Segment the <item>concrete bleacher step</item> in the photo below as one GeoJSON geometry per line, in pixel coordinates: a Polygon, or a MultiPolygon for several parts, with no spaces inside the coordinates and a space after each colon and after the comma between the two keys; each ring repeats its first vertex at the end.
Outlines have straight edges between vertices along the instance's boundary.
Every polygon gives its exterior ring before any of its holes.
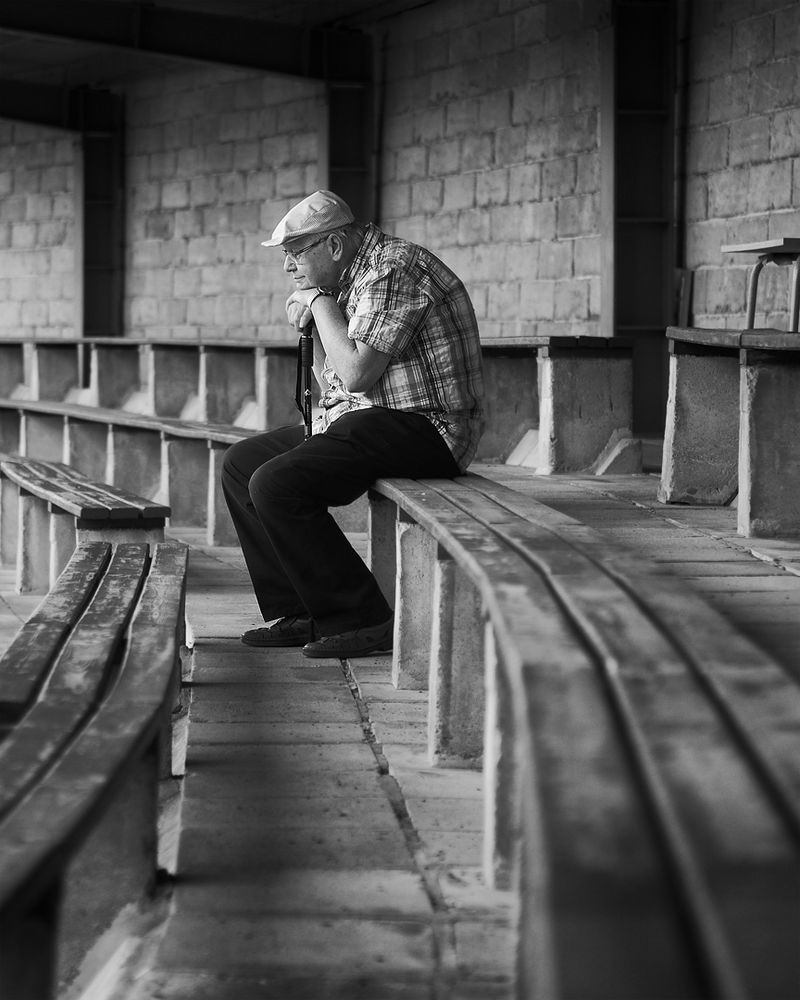
{"type": "MultiPolygon", "coordinates": [[[[205,547],[202,528],[170,531],[192,545],[188,605],[196,642],[192,710],[172,916],[147,953],[147,962],[124,969],[131,977],[125,1000],[240,1000],[254,996],[293,998],[334,995],[435,996],[432,988],[453,988],[452,995],[495,1000],[513,997],[514,905],[510,893],[488,892],[480,877],[481,772],[428,767],[424,749],[425,697],[421,692],[396,691],[389,681],[389,656],[354,661],[350,677],[334,661],[310,664],[296,651],[266,651],[240,646],[237,635],[260,620],[238,549],[205,547]]],[[[800,542],[745,539],[736,534],[735,514],[728,509],[666,507],[656,502],[657,477],[532,476],[528,470],[489,465],[475,470],[597,528],[666,573],[678,574],[783,663],[799,662],[800,542]]]]}
{"type": "Polygon", "coordinates": [[[480,848],[483,803],[480,773],[431,768],[426,761],[424,733],[427,708],[423,693],[396,691],[391,684],[389,655],[356,661],[347,675],[337,660],[308,662],[298,650],[264,650],[240,645],[238,635],[260,619],[238,549],[204,547],[196,529],[171,533],[192,544],[187,610],[195,640],[189,734],[172,915],[144,965],[126,970],[133,976],[125,999],[222,1000],[245,997],[426,996],[436,986],[465,982],[488,1000],[511,1000],[515,910],[510,893],[489,892],[482,886],[480,848]]]}

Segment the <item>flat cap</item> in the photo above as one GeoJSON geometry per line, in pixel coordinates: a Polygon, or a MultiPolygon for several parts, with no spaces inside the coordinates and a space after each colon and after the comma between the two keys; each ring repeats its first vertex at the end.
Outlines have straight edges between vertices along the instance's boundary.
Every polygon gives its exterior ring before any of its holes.
{"type": "Polygon", "coordinates": [[[275,227],[271,238],[260,245],[268,247],[280,246],[296,238],[333,230],[353,222],[354,216],[349,206],[338,196],[329,190],[318,190],[290,209],[275,227]]]}

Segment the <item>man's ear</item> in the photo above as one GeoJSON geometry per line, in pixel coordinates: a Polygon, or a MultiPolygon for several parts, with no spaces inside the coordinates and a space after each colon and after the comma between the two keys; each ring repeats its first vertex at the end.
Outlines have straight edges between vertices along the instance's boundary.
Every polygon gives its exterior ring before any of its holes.
{"type": "Polygon", "coordinates": [[[339,233],[334,232],[328,236],[328,244],[332,259],[337,262],[341,261],[344,253],[345,247],[344,241],[339,233]]]}

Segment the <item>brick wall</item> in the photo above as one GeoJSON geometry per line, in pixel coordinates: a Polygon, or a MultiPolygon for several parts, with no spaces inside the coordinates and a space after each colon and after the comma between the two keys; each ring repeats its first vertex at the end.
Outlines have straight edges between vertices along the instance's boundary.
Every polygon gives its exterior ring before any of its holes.
{"type": "Polygon", "coordinates": [[[284,304],[290,289],[282,272],[282,254],[259,246],[289,206],[319,185],[319,140],[324,91],[320,83],[217,68],[146,79],[128,90],[128,268],[125,328],[130,335],[185,338],[297,339],[286,323],[284,304]]]}
{"type": "Polygon", "coordinates": [[[462,276],[471,291],[484,340],[524,338],[539,333],[597,335],[599,312],[599,168],[598,145],[599,68],[597,23],[607,4],[566,0],[444,0],[392,21],[385,37],[386,69],[385,120],[381,169],[381,215],[385,228],[431,247],[462,276]]]}
{"type": "MultiPolygon", "coordinates": [[[[720,246],[800,235],[800,62],[800,4],[783,0],[750,0],[738,3],[710,1],[695,4],[689,40],[689,106],[687,160],[686,265],[694,271],[693,321],[696,325],[738,328],[744,326],[748,269],[754,258],[720,254],[720,246]]],[[[756,325],[786,327],[788,268],[767,267],[761,277],[756,325]]]]}
{"type": "Polygon", "coordinates": [[[75,147],[70,133],[0,120],[0,336],[39,336],[66,337],[75,335],[76,280],[75,275],[75,147]]]}

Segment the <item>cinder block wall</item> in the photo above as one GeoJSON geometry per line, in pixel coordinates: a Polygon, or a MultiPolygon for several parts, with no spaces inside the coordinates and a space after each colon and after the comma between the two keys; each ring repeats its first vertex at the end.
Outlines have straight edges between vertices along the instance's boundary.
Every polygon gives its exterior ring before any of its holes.
{"type": "MultiPolygon", "coordinates": [[[[386,61],[383,149],[379,166],[380,221],[390,230],[430,245],[463,276],[472,292],[485,339],[524,338],[536,333],[596,333],[599,311],[597,14],[607,5],[545,0],[444,0],[411,14],[384,20],[376,30],[386,61]]],[[[217,68],[157,75],[127,85],[127,163],[125,332],[131,336],[288,338],[283,309],[287,288],[277,257],[258,245],[288,204],[326,180],[319,166],[324,90],[322,84],[217,68]]],[[[70,335],[76,332],[72,297],[74,290],[74,213],[60,216],[75,190],[70,161],[65,161],[62,198],[51,202],[48,223],[62,217],[60,256],[51,252],[52,263],[24,258],[20,241],[43,242],[21,225],[0,227],[0,280],[13,271],[21,282],[0,315],[0,336],[24,333],[70,335]],[[43,315],[43,296],[30,290],[36,273],[54,274],[57,263],[64,299],[43,315]]],[[[13,183],[18,211],[48,213],[47,206],[33,201],[40,192],[33,167],[47,136],[44,130],[5,124],[18,138],[13,147],[19,167],[13,180],[0,160],[0,185],[13,183]]],[[[59,158],[73,149],[66,132],[59,158]]]]}
{"type": "Polygon", "coordinates": [[[465,279],[475,303],[484,340],[517,339],[542,334],[592,335],[599,333],[599,162],[598,149],[599,65],[597,24],[606,4],[518,0],[446,0],[391,21],[384,37],[386,85],[381,165],[381,216],[386,228],[432,248],[465,279]]]}
{"type": "MultiPolygon", "coordinates": [[[[599,314],[599,106],[598,28],[608,11],[608,0],[442,0],[381,22],[374,29],[385,60],[382,144],[379,167],[380,221],[387,229],[430,245],[464,277],[474,298],[484,339],[505,342],[541,333],[596,334],[599,314]]],[[[128,336],[290,338],[282,312],[287,288],[278,257],[258,244],[289,204],[326,180],[320,166],[324,87],[318,83],[215,67],[160,75],[126,84],[128,178],[125,321],[128,336]]],[[[694,3],[689,36],[686,210],[682,237],[686,264],[695,274],[693,321],[701,325],[740,326],[744,319],[746,262],[722,259],[719,245],[800,233],[800,97],[796,68],[800,45],[800,5],[789,0],[694,3]]],[[[74,336],[79,262],[76,145],[69,133],[0,121],[0,335],[74,336]]],[[[786,272],[765,271],[760,322],[781,326],[786,314],[786,272]]]]}
{"type": "MultiPolygon", "coordinates": [[[[686,266],[694,271],[693,324],[700,326],[742,328],[746,320],[747,270],[755,258],[720,254],[721,245],[755,242],[783,236],[800,236],[800,87],[798,83],[798,57],[800,53],[800,4],[791,0],[762,0],[747,3],[695,2],[689,42],[686,230],[685,234],[686,266]]],[[[756,325],[786,327],[788,268],[767,267],[761,277],[756,325]]]]}
{"type": "Polygon", "coordinates": [[[76,270],[77,263],[75,223],[76,149],[72,133],[0,120],[0,336],[68,337],[76,334],[74,322],[77,287],[76,270]]]}
{"type": "Polygon", "coordinates": [[[259,246],[292,204],[320,185],[320,126],[324,110],[324,88],[321,83],[235,70],[211,69],[147,78],[127,89],[129,211],[127,229],[126,333],[160,337],[296,340],[296,335],[286,324],[284,304],[290,288],[282,271],[282,254],[259,246]]]}

